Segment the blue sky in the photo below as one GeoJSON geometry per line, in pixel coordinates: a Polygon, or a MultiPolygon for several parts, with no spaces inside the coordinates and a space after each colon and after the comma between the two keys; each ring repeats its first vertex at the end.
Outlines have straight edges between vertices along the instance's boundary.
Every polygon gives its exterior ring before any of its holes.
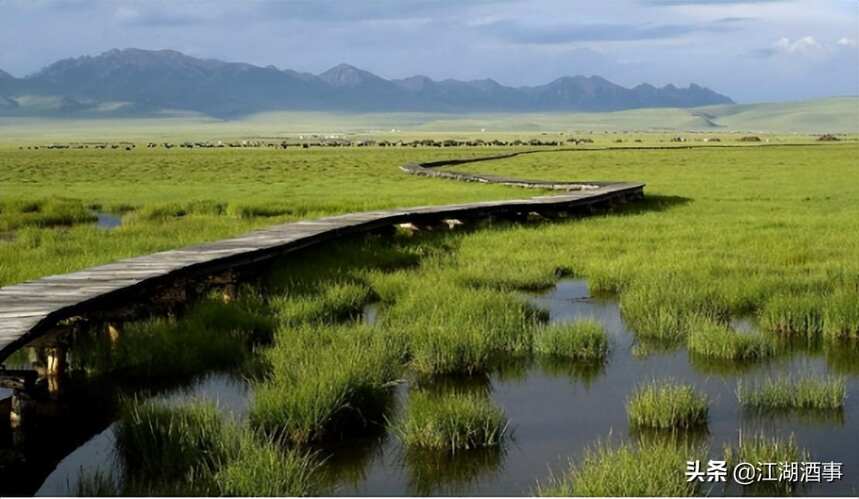
{"type": "Polygon", "coordinates": [[[424,74],[435,79],[453,78],[470,79],[490,77],[509,85],[539,84],[563,75],[598,74],[625,86],[645,82],[659,85],[700,83],[743,102],[791,100],[825,96],[859,94],[859,0],[614,0],[592,1],[554,0],[184,0],[0,0],[0,68],[20,77],[58,59],[101,52],[113,48],[175,49],[188,54],[317,73],[344,61],[388,78],[424,74]]]}

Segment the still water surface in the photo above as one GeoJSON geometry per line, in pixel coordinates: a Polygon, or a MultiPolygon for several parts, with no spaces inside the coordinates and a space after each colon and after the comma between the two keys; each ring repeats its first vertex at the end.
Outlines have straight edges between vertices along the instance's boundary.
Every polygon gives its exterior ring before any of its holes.
{"type": "MultiPolygon", "coordinates": [[[[329,457],[322,471],[330,493],[342,495],[520,495],[533,493],[538,482],[567,469],[569,461],[579,459],[586,447],[600,440],[620,441],[631,437],[626,419],[625,402],[639,383],[668,378],[693,384],[710,397],[709,433],[700,437],[714,458],[721,456],[724,446],[736,443],[740,435],[764,432],[770,436],[795,437],[800,445],[810,452],[813,460],[843,462],[844,479],[834,483],[809,486],[799,492],[804,495],[857,495],[859,489],[859,355],[855,350],[832,358],[820,349],[803,349],[773,360],[752,365],[719,364],[691,358],[684,347],[668,349],[639,344],[623,322],[616,300],[590,297],[585,281],[565,280],[543,294],[528,295],[530,300],[547,310],[553,323],[592,317],[602,323],[611,337],[612,349],[605,367],[580,370],[549,359],[511,360],[496,373],[461,383],[488,391],[495,402],[505,410],[513,429],[512,438],[501,451],[464,452],[455,458],[406,452],[394,436],[381,434],[343,443],[336,449],[327,449],[329,457]],[[834,373],[848,376],[848,397],[843,411],[812,417],[747,414],[737,406],[736,390],[739,379],[747,381],[773,376],[834,373]]],[[[113,426],[107,426],[62,460],[38,490],[38,495],[68,495],[83,468],[109,470],[116,466],[113,450],[113,426]]],[[[189,386],[158,396],[173,404],[200,398],[215,401],[223,411],[240,420],[246,416],[250,392],[244,380],[228,374],[210,374],[189,386]]],[[[365,310],[364,320],[372,324],[384,310],[376,304],[365,310]]],[[[734,324],[743,331],[754,332],[754,321],[743,317],[734,324]]],[[[394,394],[400,405],[407,399],[408,385],[400,385],[394,394]]],[[[716,489],[711,494],[743,494],[741,490],[716,489]]]]}

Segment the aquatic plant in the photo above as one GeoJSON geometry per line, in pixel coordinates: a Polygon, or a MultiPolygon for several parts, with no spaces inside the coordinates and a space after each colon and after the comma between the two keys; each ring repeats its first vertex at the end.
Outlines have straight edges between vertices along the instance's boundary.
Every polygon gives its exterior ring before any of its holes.
{"type": "Polygon", "coordinates": [[[793,335],[803,335],[809,337],[817,337],[823,330],[823,319],[824,297],[818,294],[780,294],[770,298],[760,312],[760,322],[765,329],[779,333],[793,335]]]}
{"type": "Polygon", "coordinates": [[[776,479],[756,482],[746,486],[757,490],[761,493],[765,492],[783,494],[791,492],[796,486],[796,482],[788,480],[779,480],[783,475],[785,467],[790,463],[798,463],[809,460],[808,452],[800,448],[793,435],[787,438],[769,437],[762,433],[756,434],[749,437],[741,433],[737,446],[725,446],[724,451],[724,458],[730,469],[741,461],[760,467],[762,472],[776,479]],[[771,469],[763,463],[776,463],[771,469]]]}
{"type": "Polygon", "coordinates": [[[708,399],[705,395],[698,393],[692,385],[676,383],[672,381],[653,381],[637,388],[627,402],[627,412],[630,425],[634,427],[660,429],[666,430],[694,428],[706,425],[708,418],[708,399]]]}
{"type": "Polygon", "coordinates": [[[213,405],[204,403],[193,403],[178,407],[169,407],[157,402],[132,400],[126,403],[115,431],[116,447],[125,471],[133,477],[148,480],[180,480],[193,470],[211,471],[229,456],[231,444],[224,439],[224,425],[217,410],[213,405]]]}
{"type": "Polygon", "coordinates": [[[531,352],[533,330],[546,316],[512,293],[484,288],[464,288],[451,283],[446,275],[428,275],[401,297],[388,309],[384,319],[385,327],[403,336],[409,347],[410,366],[418,375],[468,374],[488,370],[492,356],[501,353],[521,354],[531,352]]]}
{"type": "Polygon", "coordinates": [[[315,479],[320,463],[315,454],[296,449],[287,448],[280,442],[261,436],[256,436],[249,432],[245,432],[239,442],[235,457],[216,471],[213,478],[221,495],[242,497],[259,496],[265,497],[306,496],[318,493],[317,483],[315,479]]]}
{"type": "Polygon", "coordinates": [[[536,331],[534,342],[534,350],[539,353],[580,360],[593,361],[600,361],[605,359],[609,350],[609,342],[606,332],[600,323],[592,319],[585,319],[570,323],[546,326],[536,331]]]}
{"type": "Polygon", "coordinates": [[[825,337],[830,340],[853,339],[859,339],[859,292],[846,289],[840,289],[827,297],[823,310],[823,320],[822,331],[825,337]]]}
{"type": "Polygon", "coordinates": [[[699,459],[707,454],[703,449],[666,440],[641,440],[635,444],[626,442],[613,447],[601,441],[587,450],[580,464],[571,463],[569,470],[560,476],[554,477],[545,484],[538,485],[537,494],[541,496],[594,496],[598,497],[675,496],[694,496],[700,493],[698,482],[686,480],[684,472],[688,460],[699,459]]]}
{"type": "Polygon", "coordinates": [[[400,376],[405,349],[396,337],[366,326],[346,325],[342,326],[309,326],[278,331],[275,346],[265,353],[271,372],[267,379],[255,384],[250,416],[252,424],[270,434],[279,435],[292,443],[303,444],[322,439],[347,427],[364,427],[379,422],[390,401],[390,390],[400,376]]]}
{"type": "Polygon", "coordinates": [[[277,319],[286,325],[293,326],[298,324],[315,322],[330,323],[338,322],[357,316],[363,306],[373,299],[373,292],[366,286],[355,282],[337,281],[321,284],[311,293],[290,294],[289,292],[271,297],[270,305],[277,319]]]}
{"type": "Polygon", "coordinates": [[[729,315],[729,307],[724,298],[714,289],[693,280],[670,275],[658,276],[651,276],[658,284],[634,284],[624,291],[620,298],[621,311],[625,320],[640,337],[668,341],[683,339],[688,332],[691,320],[702,317],[714,320],[725,320],[729,315]]]}
{"type": "Polygon", "coordinates": [[[93,351],[84,353],[94,357],[94,363],[99,371],[115,373],[129,380],[168,380],[194,375],[211,370],[232,368],[239,365],[250,356],[253,343],[270,339],[273,324],[252,294],[246,294],[238,302],[227,304],[209,298],[194,305],[181,318],[158,318],[126,323],[118,341],[110,346],[98,341],[93,351]]]}
{"type": "Polygon", "coordinates": [[[503,411],[494,405],[487,396],[473,392],[460,392],[432,393],[421,390],[415,390],[410,393],[407,409],[401,420],[392,425],[392,429],[407,447],[439,450],[453,452],[474,449],[499,446],[508,433],[508,423],[503,411]]]}
{"type": "Polygon", "coordinates": [[[817,377],[807,376],[796,379],[788,377],[770,378],[759,384],[750,384],[739,382],[737,390],[737,397],[741,406],[748,409],[765,410],[837,410],[842,408],[846,397],[846,380],[842,377],[817,377]]]}
{"type": "Polygon", "coordinates": [[[776,354],[777,350],[776,345],[770,339],[758,334],[742,334],[727,326],[704,318],[697,318],[690,321],[687,342],[688,350],[695,354],[710,358],[737,361],[750,361],[770,357],[776,354]]]}

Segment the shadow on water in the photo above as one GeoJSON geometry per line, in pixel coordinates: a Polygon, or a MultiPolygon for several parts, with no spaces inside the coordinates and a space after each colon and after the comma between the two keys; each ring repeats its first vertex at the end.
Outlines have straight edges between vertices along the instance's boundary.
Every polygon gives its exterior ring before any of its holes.
{"type": "MultiPolygon", "coordinates": [[[[762,433],[772,437],[793,437],[817,461],[839,461],[847,471],[841,481],[809,485],[800,492],[811,495],[851,495],[859,489],[859,475],[849,471],[859,469],[859,446],[855,445],[859,427],[859,378],[859,355],[856,342],[840,346],[787,342],[779,346],[780,355],[763,362],[741,364],[720,362],[689,356],[683,345],[640,342],[622,319],[617,302],[611,298],[591,296],[584,280],[565,279],[549,290],[528,296],[530,301],[547,311],[550,323],[592,318],[600,322],[610,336],[611,351],[605,364],[584,365],[549,357],[509,357],[496,359],[489,375],[415,380],[396,387],[387,419],[397,419],[412,387],[433,390],[476,390],[489,396],[507,413],[514,435],[501,450],[447,454],[416,452],[404,448],[396,437],[381,428],[360,438],[351,438],[320,450],[326,460],[320,473],[327,493],[338,495],[520,495],[533,493],[537,482],[567,470],[570,460],[580,461],[587,447],[610,436],[613,441],[666,438],[665,434],[630,431],[625,406],[634,388],[644,382],[669,378],[691,384],[709,397],[709,422],[705,429],[682,436],[691,443],[708,447],[710,458],[719,459],[727,446],[736,445],[740,434],[762,433]],[[738,404],[736,394],[738,382],[756,382],[772,377],[833,373],[846,376],[848,397],[842,411],[808,414],[745,411],[738,404]]],[[[64,458],[56,459],[57,464],[43,463],[47,470],[36,474],[18,492],[24,494],[64,495],[74,486],[81,468],[111,469],[115,465],[112,448],[112,407],[109,400],[101,411],[81,410],[73,424],[63,425],[64,433],[79,432],[79,436],[61,435],[70,442],[64,458]]],[[[216,401],[225,412],[244,419],[250,395],[245,381],[222,374],[211,374],[155,394],[170,404],[201,398],[216,401]]],[[[374,324],[385,307],[373,304],[364,309],[361,320],[374,324]]],[[[747,494],[755,491],[714,488],[711,494],[747,494]]],[[[47,447],[57,435],[45,434],[41,446],[47,447]]],[[[757,325],[748,320],[744,330],[753,333],[757,325]]],[[[4,449],[11,437],[3,434],[4,449]]]]}

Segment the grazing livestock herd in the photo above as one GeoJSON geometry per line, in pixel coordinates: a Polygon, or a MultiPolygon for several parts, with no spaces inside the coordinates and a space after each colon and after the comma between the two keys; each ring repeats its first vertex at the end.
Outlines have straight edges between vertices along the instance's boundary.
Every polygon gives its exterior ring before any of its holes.
{"type": "MultiPolygon", "coordinates": [[[[531,146],[562,146],[564,141],[556,139],[548,140],[535,139],[525,140],[518,139],[512,140],[485,140],[481,139],[473,140],[443,139],[445,140],[423,139],[408,141],[371,140],[320,139],[316,140],[287,141],[243,140],[236,142],[213,141],[195,142],[187,141],[180,143],[165,142],[161,143],[149,142],[144,145],[146,149],[166,149],[181,148],[194,149],[217,148],[274,148],[279,149],[321,147],[475,147],[497,146],[502,147],[531,146]]],[[[18,146],[21,150],[58,149],[88,149],[133,150],[138,146],[130,142],[105,143],[53,143],[45,145],[18,146]]],[[[585,138],[581,139],[571,138],[565,142],[579,144],[593,143],[593,139],[585,138]]]]}

